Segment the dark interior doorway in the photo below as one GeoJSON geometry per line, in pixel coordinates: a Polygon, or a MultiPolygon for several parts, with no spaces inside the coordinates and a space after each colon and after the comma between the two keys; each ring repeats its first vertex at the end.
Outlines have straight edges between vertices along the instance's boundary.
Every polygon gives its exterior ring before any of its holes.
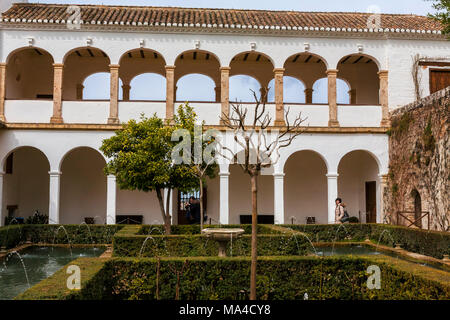
{"type": "Polygon", "coordinates": [[[370,182],[366,182],[365,185],[366,210],[366,223],[376,223],[377,212],[376,205],[376,183],[377,182],[374,181],[370,182]]]}
{"type": "MultiPolygon", "coordinates": [[[[197,191],[189,192],[183,192],[179,191],[178,194],[178,225],[185,225],[189,224],[189,222],[186,216],[186,205],[188,202],[190,197],[192,196],[198,199],[200,198],[200,194],[199,190],[195,190],[197,191]]],[[[206,207],[207,201],[207,190],[205,187],[203,190],[203,202],[204,214],[207,215],[206,207]]]]}
{"type": "Polygon", "coordinates": [[[414,210],[415,224],[418,228],[422,228],[422,218],[421,220],[422,212],[422,207],[421,198],[419,192],[415,191],[414,194],[414,210]]]}

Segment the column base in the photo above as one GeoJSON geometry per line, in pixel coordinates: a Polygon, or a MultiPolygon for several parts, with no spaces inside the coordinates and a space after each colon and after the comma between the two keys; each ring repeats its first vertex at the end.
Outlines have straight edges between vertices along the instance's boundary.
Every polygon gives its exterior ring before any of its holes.
{"type": "Polygon", "coordinates": [[[380,124],[381,127],[390,127],[391,125],[391,121],[388,119],[382,119],[381,123],[380,124]]]}
{"type": "Polygon", "coordinates": [[[0,122],[6,122],[6,119],[4,115],[0,115],[0,122]]]}
{"type": "Polygon", "coordinates": [[[120,123],[118,118],[108,118],[108,119],[107,123],[110,124],[118,124],[120,123]]]}
{"type": "Polygon", "coordinates": [[[329,120],[328,125],[330,127],[340,127],[339,121],[337,120],[329,120]]]}
{"type": "Polygon", "coordinates": [[[274,126],[277,126],[281,127],[286,126],[286,124],[285,120],[275,120],[274,122],[274,126]]]}
{"type": "Polygon", "coordinates": [[[50,119],[50,123],[54,123],[59,124],[64,123],[63,118],[61,117],[51,117],[50,119]]]}

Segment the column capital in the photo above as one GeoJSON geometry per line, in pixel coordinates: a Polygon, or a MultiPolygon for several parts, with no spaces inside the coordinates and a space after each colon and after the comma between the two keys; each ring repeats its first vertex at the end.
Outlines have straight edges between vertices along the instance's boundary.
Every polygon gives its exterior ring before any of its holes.
{"type": "Polygon", "coordinates": [[[387,184],[388,178],[388,174],[379,174],[378,177],[380,178],[380,182],[385,184],[386,182],[387,184]]]}
{"type": "Polygon", "coordinates": [[[231,67],[227,66],[223,66],[225,67],[220,67],[219,70],[222,71],[230,71],[231,69],[231,67]]]}
{"type": "Polygon", "coordinates": [[[59,68],[60,69],[64,68],[64,64],[62,63],[53,63],[53,67],[56,69],[59,68]]]}
{"type": "Polygon", "coordinates": [[[326,72],[327,75],[330,76],[337,76],[338,72],[338,70],[336,69],[327,69],[326,72]]]}
{"type": "Polygon", "coordinates": [[[230,173],[228,172],[219,172],[219,177],[229,177],[230,175],[230,173]]]}
{"type": "Polygon", "coordinates": [[[275,179],[283,179],[285,177],[285,173],[274,173],[273,176],[275,179]]]}
{"type": "Polygon", "coordinates": [[[171,65],[166,65],[165,68],[167,70],[174,70],[176,67],[177,66],[171,65]]]}
{"type": "Polygon", "coordinates": [[[118,64],[110,64],[109,66],[110,70],[115,69],[119,69],[120,67],[120,65],[118,64]]]}
{"type": "Polygon", "coordinates": [[[303,92],[312,92],[315,90],[311,88],[307,88],[303,90],[305,91],[303,92]]]}
{"type": "Polygon", "coordinates": [[[388,77],[388,75],[389,71],[387,70],[380,70],[378,73],[378,74],[380,78],[384,77],[388,77]]]}
{"type": "Polygon", "coordinates": [[[273,71],[275,74],[283,74],[285,72],[285,68],[274,68],[273,71]]]}
{"type": "Polygon", "coordinates": [[[0,171],[0,177],[3,177],[6,173],[2,171],[0,171]]]}
{"type": "Polygon", "coordinates": [[[7,65],[7,63],[5,62],[1,62],[0,64],[0,68],[5,68],[7,65]]]}
{"type": "Polygon", "coordinates": [[[339,176],[339,174],[337,173],[327,173],[326,176],[328,178],[338,178],[339,176]]]}
{"type": "Polygon", "coordinates": [[[61,176],[62,172],[58,171],[50,171],[48,172],[51,177],[56,177],[57,175],[57,177],[61,176]]]}

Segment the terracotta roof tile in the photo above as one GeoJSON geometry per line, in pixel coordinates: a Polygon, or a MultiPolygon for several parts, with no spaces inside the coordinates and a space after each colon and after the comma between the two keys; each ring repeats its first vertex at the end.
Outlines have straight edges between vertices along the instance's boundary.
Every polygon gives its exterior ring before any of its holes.
{"type": "MultiPolygon", "coordinates": [[[[82,23],[135,24],[168,24],[180,26],[184,24],[225,26],[238,25],[262,28],[271,28],[278,27],[292,29],[310,27],[316,28],[368,29],[367,22],[371,14],[367,13],[342,13],[281,11],[247,10],[223,9],[202,9],[171,7],[108,6],[98,5],[80,5],[82,23]]],[[[67,11],[68,5],[44,4],[15,4],[1,16],[4,22],[18,22],[24,19],[28,20],[39,19],[53,22],[70,19],[70,15],[67,11]]],[[[381,14],[381,29],[423,30],[439,32],[443,29],[438,22],[424,16],[406,15],[381,14]]]]}

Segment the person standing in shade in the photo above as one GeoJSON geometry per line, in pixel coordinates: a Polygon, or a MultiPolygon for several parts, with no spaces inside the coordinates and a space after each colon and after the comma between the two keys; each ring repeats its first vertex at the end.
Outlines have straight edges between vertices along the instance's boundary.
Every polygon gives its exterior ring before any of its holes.
{"type": "Polygon", "coordinates": [[[342,203],[342,199],[341,198],[337,198],[335,201],[336,205],[335,212],[335,222],[338,223],[344,223],[343,219],[345,215],[345,211],[344,207],[342,203]]]}

